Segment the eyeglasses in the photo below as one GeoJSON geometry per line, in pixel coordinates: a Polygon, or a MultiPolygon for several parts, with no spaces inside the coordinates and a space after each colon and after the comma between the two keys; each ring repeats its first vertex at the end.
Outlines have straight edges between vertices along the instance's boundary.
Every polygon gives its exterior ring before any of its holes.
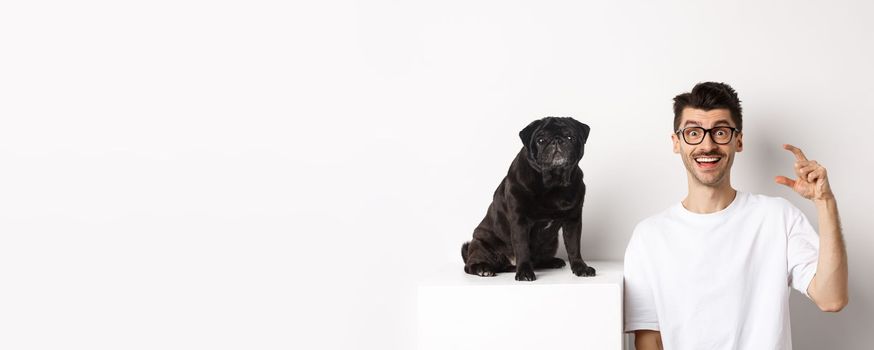
{"type": "Polygon", "coordinates": [[[720,145],[728,144],[731,140],[735,132],[740,132],[740,130],[736,128],[724,126],[715,127],[710,129],[705,129],[701,127],[693,126],[695,127],[687,127],[676,131],[677,134],[681,134],[685,142],[690,145],[697,145],[704,141],[705,136],[709,133],[713,142],[720,145]]]}

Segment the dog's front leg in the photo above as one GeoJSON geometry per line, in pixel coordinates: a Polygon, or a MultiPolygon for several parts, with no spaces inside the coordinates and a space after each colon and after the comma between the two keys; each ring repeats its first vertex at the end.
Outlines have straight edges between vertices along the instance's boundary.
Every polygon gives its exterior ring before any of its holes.
{"type": "Polygon", "coordinates": [[[594,276],[596,272],[595,269],[587,265],[582,258],[580,249],[581,231],[581,217],[572,220],[562,226],[562,233],[571,267],[574,274],[578,276],[594,276]]]}
{"type": "Polygon", "coordinates": [[[516,272],[515,279],[518,281],[533,281],[536,279],[531,261],[530,245],[529,241],[533,224],[527,223],[518,223],[512,226],[511,231],[511,235],[512,245],[516,259],[516,272]]]}

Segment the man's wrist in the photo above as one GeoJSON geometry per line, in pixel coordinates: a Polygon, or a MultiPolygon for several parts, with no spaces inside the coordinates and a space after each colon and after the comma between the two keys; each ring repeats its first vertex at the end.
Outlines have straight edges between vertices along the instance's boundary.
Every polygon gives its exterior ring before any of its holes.
{"type": "Polygon", "coordinates": [[[833,205],[835,202],[835,198],[833,194],[823,195],[822,197],[813,199],[814,204],[819,207],[820,206],[826,206],[833,205]]]}

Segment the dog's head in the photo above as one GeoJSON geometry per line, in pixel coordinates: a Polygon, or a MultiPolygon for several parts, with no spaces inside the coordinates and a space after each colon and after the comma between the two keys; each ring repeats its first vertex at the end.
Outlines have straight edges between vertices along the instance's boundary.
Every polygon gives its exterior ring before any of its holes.
{"type": "Polygon", "coordinates": [[[520,132],[520,138],[527,149],[529,161],[535,169],[542,173],[569,170],[577,166],[584,153],[584,147],[590,131],[589,126],[569,117],[547,117],[531,123],[520,132]]]}

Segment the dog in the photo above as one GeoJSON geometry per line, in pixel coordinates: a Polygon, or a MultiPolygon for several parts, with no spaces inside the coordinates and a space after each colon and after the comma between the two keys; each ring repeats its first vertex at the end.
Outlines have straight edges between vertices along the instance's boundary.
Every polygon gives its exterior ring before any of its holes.
{"type": "Polygon", "coordinates": [[[583,173],[578,164],[584,153],[584,147],[590,131],[589,126],[569,117],[547,117],[531,123],[518,133],[524,145],[512,163],[507,174],[494,193],[492,201],[483,220],[474,230],[472,240],[461,245],[465,273],[486,277],[502,272],[514,272],[516,281],[532,281],[536,279],[534,269],[560,268],[565,266],[565,261],[555,256],[558,248],[558,231],[561,227],[572,272],[578,276],[595,276],[596,270],[585,263],[581,256],[580,248],[582,209],[586,189],[583,179],[583,173]]]}

